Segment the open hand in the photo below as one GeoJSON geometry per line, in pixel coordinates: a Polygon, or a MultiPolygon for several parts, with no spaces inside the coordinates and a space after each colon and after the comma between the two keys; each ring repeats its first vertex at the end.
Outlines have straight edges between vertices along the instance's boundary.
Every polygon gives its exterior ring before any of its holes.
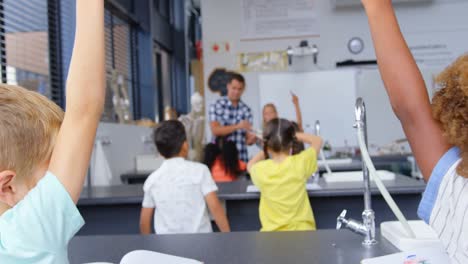
{"type": "Polygon", "coordinates": [[[291,91],[292,100],[294,105],[299,105],[299,100],[297,96],[297,95],[292,92],[291,91]]]}

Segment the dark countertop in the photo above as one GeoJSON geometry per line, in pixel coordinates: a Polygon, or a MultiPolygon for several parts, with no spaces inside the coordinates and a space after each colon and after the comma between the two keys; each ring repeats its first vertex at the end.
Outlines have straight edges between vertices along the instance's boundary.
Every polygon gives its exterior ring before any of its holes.
{"type": "MultiPolygon", "coordinates": [[[[84,188],[78,203],[79,206],[92,205],[134,204],[142,202],[143,194],[142,185],[121,185],[117,186],[84,188]]],[[[321,178],[318,184],[323,188],[320,190],[309,191],[309,197],[351,196],[361,196],[363,193],[363,186],[362,182],[357,182],[327,183],[321,178]]],[[[250,181],[244,180],[228,183],[218,183],[218,195],[220,199],[229,200],[238,200],[259,199],[260,193],[247,193],[246,189],[248,185],[252,184],[250,181]]],[[[402,175],[397,175],[395,181],[385,181],[384,183],[391,194],[418,194],[423,192],[425,188],[425,183],[402,175]]],[[[378,190],[373,183],[371,189],[373,194],[379,194],[378,190]]]]}
{"type": "MultiPolygon", "coordinates": [[[[382,156],[373,156],[372,160],[377,169],[381,168],[383,169],[387,169],[387,166],[397,163],[404,164],[409,164],[407,159],[409,155],[384,155],[382,156]]],[[[330,166],[331,170],[336,172],[343,171],[351,171],[362,170],[362,161],[360,157],[353,157],[351,163],[341,164],[331,164],[330,166]]],[[[142,183],[152,172],[150,171],[148,172],[129,172],[121,175],[121,179],[123,183],[138,183],[138,182],[142,183]]],[[[326,172],[325,167],[321,166],[319,169],[321,173],[326,172]]]]}
{"type": "MultiPolygon", "coordinates": [[[[345,196],[363,196],[363,182],[353,182],[327,183],[322,177],[317,184],[323,188],[321,189],[308,191],[310,197],[345,196]]],[[[247,193],[246,189],[248,185],[252,184],[251,181],[238,181],[233,183],[218,183],[219,190],[218,195],[221,199],[231,200],[254,199],[259,199],[260,195],[259,193],[247,193]]],[[[393,181],[384,181],[384,184],[391,194],[403,194],[422,193],[425,189],[426,184],[422,181],[417,180],[401,175],[396,175],[396,179],[393,181]]],[[[380,194],[375,184],[371,183],[371,190],[372,194],[380,194]]]]}
{"type": "Polygon", "coordinates": [[[248,263],[263,264],[290,263],[299,264],[303,263],[352,264],[358,264],[362,259],[380,256],[399,252],[396,248],[383,238],[377,237],[378,245],[367,247],[361,244],[363,238],[347,230],[319,230],[314,232],[279,232],[273,233],[243,232],[182,235],[157,235],[146,236],[132,235],[110,236],[92,236],[74,237],[69,246],[69,258],[71,264],[77,264],[101,261],[119,263],[122,257],[130,251],[144,249],[198,260],[206,264],[216,264],[220,263],[227,264],[248,263]]]}

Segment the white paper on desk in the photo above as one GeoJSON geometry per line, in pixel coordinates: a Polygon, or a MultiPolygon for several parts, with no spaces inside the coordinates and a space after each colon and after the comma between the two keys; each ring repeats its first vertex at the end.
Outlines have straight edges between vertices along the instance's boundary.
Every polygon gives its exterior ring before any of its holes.
{"type": "Polygon", "coordinates": [[[247,186],[246,192],[250,193],[255,192],[260,192],[257,186],[253,185],[248,185],[250,186],[247,186]]]}
{"type": "Polygon", "coordinates": [[[164,254],[152,251],[141,250],[137,250],[129,253],[124,256],[119,264],[154,264],[158,263],[171,264],[201,264],[203,263],[192,259],[185,258],[164,254]]]}
{"type": "Polygon", "coordinates": [[[115,263],[105,262],[94,262],[90,263],[83,263],[86,264],[113,264],[115,263]]]}
{"type": "MultiPolygon", "coordinates": [[[[316,183],[307,183],[306,186],[306,190],[310,191],[313,190],[321,190],[322,188],[321,186],[316,183]]],[[[250,186],[247,186],[246,192],[251,193],[260,192],[257,186],[253,185],[248,185],[250,186]]]]}
{"type": "Polygon", "coordinates": [[[380,257],[370,259],[366,259],[361,262],[363,264],[404,264],[409,256],[415,256],[415,259],[419,260],[419,262],[413,262],[416,263],[426,263],[433,264],[446,263],[450,263],[450,259],[445,250],[441,247],[427,247],[429,248],[424,248],[412,250],[380,257]]]}

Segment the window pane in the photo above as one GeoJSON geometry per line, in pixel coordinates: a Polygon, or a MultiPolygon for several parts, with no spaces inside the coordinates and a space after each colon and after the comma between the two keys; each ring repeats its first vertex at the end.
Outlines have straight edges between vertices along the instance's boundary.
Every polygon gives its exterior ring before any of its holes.
{"type": "MultiPolygon", "coordinates": [[[[132,72],[133,67],[132,54],[137,51],[131,50],[131,31],[132,29],[128,22],[118,17],[108,10],[106,10],[105,19],[105,35],[106,57],[107,85],[107,90],[105,107],[102,119],[103,121],[112,122],[117,122],[118,118],[114,104],[114,97],[115,95],[111,85],[116,82],[113,76],[113,72],[116,72],[119,77],[126,86],[125,92],[128,96],[129,102],[132,102],[131,98],[133,71],[132,72]]],[[[130,116],[132,119],[132,105],[130,105],[130,116]]],[[[118,96],[123,97],[125,93],[119,93],[118,96]]]]}
{"type": "Polygon", "coordinates": [[[48,36],[47,17],[47,1],[39,0],[4,0],[3,4],[5,19],[5,38],[7,70],[7,83],[21,86],[31,90],[37,91],[49,97],[50,97],[49,70],[48,36]]]}

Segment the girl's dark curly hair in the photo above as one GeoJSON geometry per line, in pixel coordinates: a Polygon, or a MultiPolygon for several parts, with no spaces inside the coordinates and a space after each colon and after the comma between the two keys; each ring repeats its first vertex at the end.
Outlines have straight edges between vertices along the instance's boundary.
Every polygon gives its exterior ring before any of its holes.
{"type": "Polygon", "coordinates": [[[457,59],[454,63],[447,68],[436,78],[436,83],[442,88],[433,96],[432,104],[433,116],[441,125],[445,136],[449,143],[454,145],[460,148],[462,160],[457,169],[458,174],[468,177],[468,53],[457,59]]]}

